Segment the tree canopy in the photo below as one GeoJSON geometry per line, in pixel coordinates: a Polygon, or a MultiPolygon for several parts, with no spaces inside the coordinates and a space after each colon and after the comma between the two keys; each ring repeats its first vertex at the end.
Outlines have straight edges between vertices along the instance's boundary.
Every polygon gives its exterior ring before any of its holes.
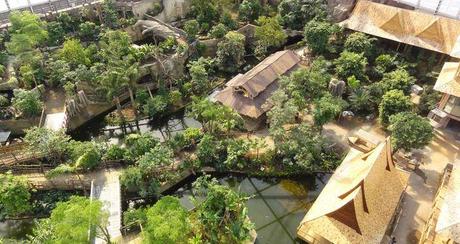
{"type": "Polygon", "coordinates": [[[390,122],[389,130],[391,131],[391,139],[392,145],[396,150],[401,149],[407,150],[416,149],[420,149],[429,144],[434,136],[433,129],[427,118],[424,118],[414,113],[410,112],[403,112],[391,116],[389,120],[390,122]]]}
{"type": "Polygon", "coordinates": [[[304,30],[304,34],[305,40],[311,50],[316,53],[323,54],[331,50],[330,39],[334,33],[338,32],[338,28],[334,25],[328,22],[314,19],[310,21],[305,25],[304,30]]]}
{"type": "Polygon", "coordinates": [[[286,42],[287,36],[284,32],[281,26],[277,17],[271,17],[261,16],[257,21],[258,25],[255,30],[255,37],[257,41],[255,53],[258,58],[261,59],[266,55],[269,49],[279,47],[286,42]]]}
{"type": "Polygon", "coordinates": [[[222,41],[218,43],[217,58],[216,58],[219,69],[228,72],[234,72],[238,70],[240,66],[244,63],[245,47],[245,36],[237,32],[232,31],[227,33],[222,41]]]}
{"type": "Polygon", "coordinates": [[[388,125],[390,117],[391,116],[396,114],[402,112],[410,111],[412,107],[412,104],[409,97],[405,96],[403,92],[399,90],[392,90],[387,92],[383,95],[382,100],[379,106],[379,120],[382,125],[388,125]]]}
{"type": "Polygon", "coordinates": [[[326,7],[323,0],[282,0],[278,6],[278,14],[280,17],[282,25],[290,29],[299,30],[303,28],[305,24],[314,18],[322,18],[326,16],[326,12],[325,11],[326,7]]]}
{"type": "Polygon", "coordinates": [[[170,196],[165,196],[148,209],[146,214],[147,220],[143,233],[144,242],[151,243],[186,243],[190,235],[191,227],[188,218],[188,214],[185,208],[181,206],[178,198],[170,196]]]}
{"type": "Polygon", "coordinates": [[[0,219],[6,216],[11,216],[9,217],[17,216],[31,210],[31,205],[30,201],[31,197],[30,188],[26,178],[19,176],[14,176],[10,171],[5,174],[0,174],[0,219]]]}
{"type": "Polygon", "coordinates": [[[9,31],[11,33],[11,37],[10,41],[6,45],[9,52],[13,54],[20,54],[27,51],[30,51],[35,48],[42,43],[48,38],[48,33],[46,29],[46,24],[36,15],[28,11],[12,11],[9,16],[9,20],[11,24],[9,31]]]}

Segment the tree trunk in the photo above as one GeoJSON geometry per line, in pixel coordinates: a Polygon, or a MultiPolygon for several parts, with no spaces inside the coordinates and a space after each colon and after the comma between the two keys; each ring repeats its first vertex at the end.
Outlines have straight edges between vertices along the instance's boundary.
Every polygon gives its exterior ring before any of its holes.
{"type": "Polygon", "coordinates": [[[134,98],[133,90],[130,88],[132,87],[128,87],[129,94],[131,102],[131,104],[134,110],[136,118],[137,120],[138,114],[137,109],[137,105],[134,98]]]}
{"type": "Polygon", "coordinates": [[[111,238],[107,228],[106,227],[98,226],[101,231],[103,235],[102,237],[106,242],[107,244],[111,244],[112,242],[111,243],[111,238]]]}
{"type": "Polygon", "coordinates": [[[118,96],[114,98],[116,104],[117,110],[117,112],[123,123],[125,122],[125,120],[124,115],[123,115],[121,106],[120,101],[118,96]]]}

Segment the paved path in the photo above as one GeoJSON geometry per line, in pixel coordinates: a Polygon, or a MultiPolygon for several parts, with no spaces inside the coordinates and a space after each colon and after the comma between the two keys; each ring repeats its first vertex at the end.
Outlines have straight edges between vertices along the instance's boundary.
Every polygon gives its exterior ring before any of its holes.
{"type": "Polygon", "coordinates": [[[458,152],[460,148],[459,143],[453,137],[454,133],[446,129],[436,133],[436,136],[432,143],[421,151],[423,164],[420,166],[420,170],[411,174],[406,191],[406,195],[402,207],[402,214],[394,233],[397,243],[417,243],[421,235],[421,233],[429,217],[436,192],[439,185],[442,174],[446,165],[453,162],[459,158],[458,152]]]}
{"type": "MultiPolygon", "coordinates": [[[[121,220],[122,216],[121,203],[121,194],[119,178],[121,171],[119,170],[108,169],[100,171],[96,177],[93,182],[93,186],[92,197],[97,199],[104,203],[104,208],[109,212],[108,229],[110,235],[112,240],[116,239],[121,238],[121,220]]],[[[95,241],[96,244],[105,243],[104,240],[97,238],[95,241]]]]}
{"type": "Polygon", "coordinates": [[[66,99],[64,90],[60,89],[53,89],[45,91],[45,112],[46,116],[43,125],[43,127],[56,131],[61,129],[65,127],[66,125],[65,103],[66,99]]]}

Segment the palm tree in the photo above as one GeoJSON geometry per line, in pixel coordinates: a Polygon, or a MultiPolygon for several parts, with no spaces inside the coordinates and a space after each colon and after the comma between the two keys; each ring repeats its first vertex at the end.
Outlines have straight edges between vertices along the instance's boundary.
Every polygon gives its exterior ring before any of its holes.
{"type": "Polygon", "coordinates": [[[355,90],[354,90],[350,96],[349,99],[350,104],[353,109],[357,112],[361,111],[362,112],[368,111],[370,108],[370,101],[371,99],[370,94],[368,90],[363,88],[359,88],[355,90]]]}

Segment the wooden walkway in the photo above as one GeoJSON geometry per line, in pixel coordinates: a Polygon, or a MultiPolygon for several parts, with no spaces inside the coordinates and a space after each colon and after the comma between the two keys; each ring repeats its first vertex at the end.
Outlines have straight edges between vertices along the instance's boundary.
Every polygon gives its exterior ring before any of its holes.
{"type": "Polygon", "coordinates": [[[50,165],[46,165],[34,163],[42,160],[46,156],[38,152],[28,150],[25,143],[18,143],[8,146],[4,146],[0,147],[0,173],[10,170],[14,172],[28,169],[33,168],[38,168],[33,171],[42,170],[50,165]]]}
{"type": "MultiPolygon", "coordinates": [[[[104,203],[104,209],[108,211],[109,215],[108,224],[107,228],[112,240],[118,239],[122,236],[121,231],[122,224],[121,223],[122,216],[121,201],[121,189],[120,185],[119,178],[121,171],[108,169],[110,170],[101,171],[101,172],[96,178],[93,182],[91,190],[91,199],[97,199],[104,203]]],[[[105,243],[105,241],[99,238],[95,238],[94,244],[105,243]]]]}

